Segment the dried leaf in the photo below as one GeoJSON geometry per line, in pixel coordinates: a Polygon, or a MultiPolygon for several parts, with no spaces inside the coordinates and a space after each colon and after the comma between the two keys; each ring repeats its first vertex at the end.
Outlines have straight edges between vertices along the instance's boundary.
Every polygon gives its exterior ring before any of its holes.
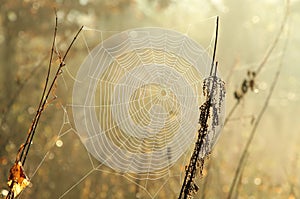
{"type": "Polygon", "coordinates": [[[19,162],[14,164],[10,170],[10,175],[7,183],[15,197],[21,193],[21,191],[25,189],[30,183],[29,179],[25,173],[24,169],[21,162],[19,160],[19,162]]]}

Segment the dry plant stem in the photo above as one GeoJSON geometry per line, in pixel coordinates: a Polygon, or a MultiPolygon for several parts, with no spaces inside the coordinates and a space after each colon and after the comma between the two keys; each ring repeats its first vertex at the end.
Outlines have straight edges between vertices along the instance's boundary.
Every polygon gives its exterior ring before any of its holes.
{"type": "MultiPolygon", "coordinates": [[[[198,160],[200,160],[201,164],[203,164],[199,166],[203,167],[204,162],[204,158],[199,159],[199,156],[201,149],[204,143],[205,138],[208,128],[207,123],[211,106],[211,101],[213,94],[213,88],[212,91],[208,97],[207,101],[201,106],[205,106],[205,111],[201,111],[201,115],[204,114],[205,122],[205,124],[200,123],[201,127],[198,131],[198,136],[196,144],[195,142],[195,147],[192,155],[190,161],[189,165],[186,171],[185,177],[181,188],[180,194],[178,199],[182,199],[180,198],[186,199],[189,197],[190,191],[192,188],[194,179],[196,175],[196,171],[197,167],[196,165],[198,160]],[[201,130],[203,127],[203,131],[201,130]]],[[[216,64],[214,77],[216,77],[217,66],[217,62],[216,64]]],[[[212,89],[214,86],[215,81],[213,81],[212,89]]],[[[201,173],[202,171],[202,167],[200,171],[201,173]]]]}
{"type": "MultiPolygon", "coordinates": [[[[73,39],[66,52],[58,68],[47,93],[44,97],[44,99],[39,112],[37,112],[37,116],[38,116],[36,124],[30,140],[28,144],[29,147],[32,141],[37,124],[38,121],[41,115],[41,114],[45,107],[47,103],[47,99],[48,99],[51,92],[55,84],[58,77],[61,72],[62,67],[65,66],[65,60],[67,55],[73,44],[77,38],[83,27],[84,26],[82,26],[77,33],[73,39]]],[[[29,148],[28,146],[28,150],[26,152],[24,159],[23,165],[24,165],[26,157],[28,153],[29,148]]],[[[49,75],[46,76],[49,77],[49,75]]],[[[50,72],[50,69],[49,70],[50,72]]]]}
{"type": "MultiPolygon", "coordinates": [[[[27,138],[23,146],[23,148],[20,154],[20,157],[17,157],[18,161],[21,161],[23,166],[24,166],[26,159],[26,157],[30,148],[30,143],[32,142],[34,134],[35,134],[35,130],[39,121],[40,116],[44,109],[43,103],[45,102],[43,101],[47,101],[47,97],[46,99],[45,94],[47,90],[51,68],[54,50],[55,43],[56,39],[57,29],[57,20],[58,22],[56,11],[55,13],[55,29],[54,29],[52,45],[51,50],[49,64],[44,87],[40,101],[38,107],[36,114],[31,124],[31,126],[29,129],[27,138]]],[[[48,90],[51,90],[51,86],[50,89],[48,90]]]]}
{"type": "Polygon", "coordinates": [[[212,61],[211,65],[210,76],[212,76],[214,66],[215,62],[214,63],[215,59],[216,52],[217,42],[218,35],[219,21],[219,16],[217,16],[216,23],[216,29],[215,38],[214,47],[212,61]]]}
{"type": "MultiPolygon", "coordinates": [[[[289,12],[289,0],[286,0],[285,13],[278,32],[274,40],[271,44],[262,60],[259,65],[255,72],[257,77],[258,75],[266,64],[275,48],[277,46],[279,39],[282,34],[287,21],[288,16],[289,12]]],[[[236,100],[236,102],[229,112],[225,120],[224,125],[225,126],[230,119],[233,114],[238,106],[240,102],[240,100],[236,100]]]]}
{"type": "MultiPolygon", "coordinates": [[[[201,173],[202,173],[203,166],[204,162],[204,158],[199,159],[199,155],[202,147],[204,143],[205,138],[208,128],[207,123],[211,106],[211,103],[213,95],[213,89],[210,90],[212,91],[207,97],[206,102],[201,106],[205,107],[205,110],[201,110],[200,117],[201,118],[202,113],[205,119],[204,124],[200,123],[201,127],[198,131],[198,136],[193,153],[190,159],[189,165],[186,171],[183,183],[180,192],[178,199],[184,198],[184,199],[188,198],[190,191],[192,188],[194,179],[196,175],[197,165],[196,167],[197,161],[200,161],[202,165],[200,165],[201,173]]],[[[218,30],[219,17],[217,15],[216,24],[216,35],[215,40],[214,49],[211,66],[210,75],[211,77],[214,69],[215,69],[214,74],[214,78],[216,77],[217,69],[217,62],[215,62],[215,57],[217,44],[218,30]]],[[[214,88],[215,81],[213,81],[212,88],[214,88]]]]}
{"type": "MultiPolygon", "coordinates": [[[[24,166],[26,159],[26,157],[28,153],[30,148],[30,144],[32,141],[33,137],[35,133],[35,130],[39,121],[39,119],[44,108],[42,106],[44,99],[46,102],[45,94],[47,90],[47,87],[51,70],[51,68],[53,56],[54,47],[56,38],[57,30],[57,16],[55,11],[55,28],[54,30],[53,39],[49,62],[47,75],[46,78],[45,83],[40,101],[37,110],[36,114],[27,133],[27,137],[25,142],[21,146],[16,157],[15,164],[19,162],[19,160],[22,164],[24,166]]],[[[5,199],[13,199],[14,197],[14,193],[12,192],[12,188],[14,184],[15,183],[12,183],[8,194],[5,199]]]]}
{"type": "Polygon", "coordinates": [[[254,137],[259,124],[260,124],[262,118],[269,104],[269,102],[274,91],[274,90],[279,78],[283,63],[284,54],[286,51],[287,43],[287,39],[283,50],[283,54],[282,54],[280,63],[273,80],[267,97],[264,103],[263,107],[259,113],[259,114],[255,122],[249,137],[245,146],[238,164],[238,166],[235,172],[234,178],[232,183],[230,187],[229,193],[227,198],[230,199],[232,198],[234,193],[235,187],[244,165],[245,165],[245,161],[247,156],[248,151],[254,137]]]}
{"type": "MultiPolygon", "coordinates": [[[[61,72],[62,67],[65,66],[65,61],[66,57],[70,50],[73,44],[77,38],[79,34],[83,28],[83,25],[76,34],[65,53],[59,65],[51,84],[50,85],[48,89],[48,86],[51,69],[53,56],[56,37],[57,31],[57,15],[55,11],[55,26],[52,45],[49,64],[44,88],[42,94],[36,114],[34,118],[28,131],[26,141],[21,146],[19,150],[16,158],[15,163],[20,162],[21,162],[23,166],[24,166],[26,159],[30,149],[31,143],[35,134],[36,129],[40,118],[42,113],[44,110],[48,102],[47,101],[56,83],[56,81],[58,77],[61,72]]],[[[8,194],[5,199],[13,199],[14,195],[11,189],[12,189],[14,183],[12,183],[8,194]]]]}
{"type": "MultiPolygon", "coordinates": [[[[238,199],[239,193],[241,188],[243,176],[244,171],[245,167],[246,161],[244,161],[244,162],[241,167],[242,167],[242,168],[239,175],[238,176],[237,182],[238,182],[236,186],[236,191],[233,198],[236,199],[238,199]]],[[[246,155],[245,160],[247,160],[249,156],[249,153],[246,153],[246,155]]]]}

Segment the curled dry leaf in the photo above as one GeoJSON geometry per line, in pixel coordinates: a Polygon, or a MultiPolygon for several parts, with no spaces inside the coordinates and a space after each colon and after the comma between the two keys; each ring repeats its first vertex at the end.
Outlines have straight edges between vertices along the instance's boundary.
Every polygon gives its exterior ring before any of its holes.
{"type": "Polygon", "coordinates": [[[21,193],[21,191],[25,189],[30,183],[29,179],[25,173],[24,169],[21,162],[19,161],[15,163],[10,170],[10,173],[7,184],[11,189],[11,191],[15,197],[21,193]]]}

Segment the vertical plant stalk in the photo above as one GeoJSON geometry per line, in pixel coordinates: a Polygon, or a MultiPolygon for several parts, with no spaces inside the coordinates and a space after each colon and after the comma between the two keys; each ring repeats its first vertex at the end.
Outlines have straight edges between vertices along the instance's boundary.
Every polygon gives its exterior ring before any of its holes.
{"type": "MultiPolygon", "coordinates": [[[[252,142],[258,127],[265,112],[269,104],[269,102],[271,98],[279,78],[280,74],[283,64],[283,60],[286,50],[288,41],[286,40],[280,62],[272,82],[271,85],[269,92],[261,110],[255,122],[249,137],[243,151],[238,164],[232,183],[230,187],[229,193],[227,198],[229,199],[233,198],[233,195],[242,171],[246,161],[249,148],[252,142]]],[[[284,28],[284,26],[282,26],[281,31],[282,32],[284,28]]],[[[287,19],[283,20],[286,21],[286,20],[287,19]]]]}
{"type": "Polygon", "coordinates": [[[55,10],[55,25],[52,44],[48,69],[42,94],[37,110],[30,127],[27,133],[27,136],[25,141],[20,147],[18,151],[14,165],[11,167],[9,176],[8,180],[9,188],[9,192],[5,199],[13,199],[28,185],[29,181],[28,177],[26,175],[23,167],[25,164],[26,159],[30,149],[31,144],[35,134],[40,118],[48,103],[48,99],[51,92],[52,93],[55,88],[57,78],[62,73],[62,69],[65,65],[65,60],[72,46],[83,28],[83,26],[80,28],[71,42],[63,57],[60,61],[60,63],[54,77],[49,85],[49,80],[51,72],[52,63],[54,51],[54,47],[56,42],[57,28],[58,25],[57,20],[57,14],[55,10]],[[26,184],[23,184],[25,180],[26,184]]]}
{"type": "Polygon", "coordinates": [[[190,197],[200,189],[194,182],[196,175],[199,172],[201,176],[202,174],[205,158],[209,155],[212,145],[209,135],[214,132],[216,126],[219,125],[218,120],[218,116],[220,112],[221,102],[223,102],[225,95],[224,83],[221,79],[217,78],[217,62],[215,62],[215,55],[217,42],[218,32],[218,22],[219,18],[217,16],[216,25],[216,34],[215,41],[214,50],[211,68],[210,72],[210,76],[204,80],[203,85],[203,94],[206,99],[204,103],[200,107],[200,114],[199,121],[200,127],[195,145],[194,150],[190,159],[189,165],[187,166],[184,179],[178,199],[185,199],[190,197]],[[209,118],[211,118],[211,128],[208,124],[209,118]]]}

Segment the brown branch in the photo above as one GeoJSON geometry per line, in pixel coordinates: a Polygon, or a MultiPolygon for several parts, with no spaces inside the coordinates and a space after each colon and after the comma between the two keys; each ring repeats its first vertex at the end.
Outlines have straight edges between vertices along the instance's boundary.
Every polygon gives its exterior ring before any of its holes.
{"type": "Polygon", "coordinates": [[[82,29],[83,29],[83,25],[79,30],[71,42],[62,59],[49,87],[48,87],[51,70],[52,63],[57,32],[57,14],[55,10],[55,25],[52,45],[50,57],[45,83],[40,101],[37,110],[36,114],[27,133],[27,137],[23,145],[21,145],[17,154],[15,162],[10,171],[9,181],[9,192],[5,199],[12,199],[18,195],[28,184],[29,182],[26,175],[24,170],[22,169],[25,164],[26,158],[29,152],[32,141],[34,136],[41,116],[47,105],[49,96],[53,91],[55,87],[57,78],[61,74],[61,70],[65,65],[65,60],[70,50],[82,29]],[[19,176],[19,171],[22,171],[24,177],[21,179],[26,179],[21,181],[15,176],[19,176]],[[22,188],[17,193],[16,191],[16,186],[18,189],[22,188]],[[24,180],[26,182],[26,186],[22,184],[24,180]],[[12,169],[17,168],[18,164],[21,169],[12,169]]]}
{"type": "Polygon", "coordinates": [[[55,26],[53,35],[52,48],[51,46],[50,58],[48,66],[48,69],[45,81],[45,83],[40,101],[38,107],[36,114],[31,124],[31,127],[29,128],[28,135],[20,154],[19,159],[16,159],[15,163],[21,161],[23,166],[24,166],[26,158],[26,155],[24,157],[24,152],[27,154],[29,150],[31,142],[35,133],[35,130],[37,126],[40,116],[43,110],[41,109],[43,109],[42,105],[44,100],[46,100],[45,97],[45,93],[46,93],[50,75],[52,62],[53,57],[54,49],[56,38],[58,21],[57,16],[56,9],[55,12],[55,26]]]}
{"type": "MultiPolygon", "coordinates": [[[[36,124],[34,127],[35,127],[32,133],[31,139],[30,140],[28,144],[29,144],[28,146],[30,146],[30,144],[29,143],[31,143],[35,132],[36,126],[37,128],[38,121],[40,117],[42,112],[43,112],[50,94],[56,83],[56,81],[58,77],[61,73],[61,68],[65,66],[65,60],[68,53],[78,36],[82,29],[83,29],[83,25],[76,34],[68,48],[58,68],[54,77],[47,93],[44,97],[45,97],[44,101],[43,102],[39,113],[38,116],[36,124]]],[[[27,155],[29,150],[29,147],[28,148],[26,154],[23,161],[24,161],[23,165],[24,165],[26,158],[27,155]]]]}

